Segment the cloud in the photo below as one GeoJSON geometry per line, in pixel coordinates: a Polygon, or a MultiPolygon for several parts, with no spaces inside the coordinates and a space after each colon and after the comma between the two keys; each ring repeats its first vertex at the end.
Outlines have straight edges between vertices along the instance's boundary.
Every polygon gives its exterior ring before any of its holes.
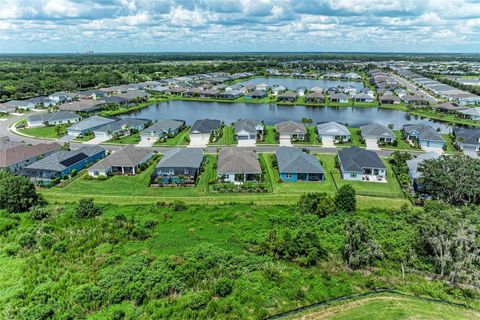
{"type": "Polygon", "coordinates": [[[87,47],[96,51],[289,51],[433,51],[438,50],[480,52],[480,6],[477,0],[307,0],[82,0],[0,0],[0,52],[80,52],[87,47]]]}

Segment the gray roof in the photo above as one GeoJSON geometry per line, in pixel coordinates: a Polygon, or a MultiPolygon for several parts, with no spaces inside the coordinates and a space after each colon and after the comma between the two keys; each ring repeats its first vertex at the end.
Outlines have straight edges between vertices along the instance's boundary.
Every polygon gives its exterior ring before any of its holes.
{"type": "Polygon", "coordinates": [[[60,149],[60,144],[56,143],[41,143],[32,145],[28,145],[20,142],[15,141],[11,141],[8,137],[0,137],[0,168],[5,168],[22,161],[43,155],[44,154],[60,149]]]}
{"type": "Polygon", "coordinates": [[[383,99],[383,101],[388,100],[396,101],[400,101],[400,98],[395,95],[394,95],[390,93],[386,93],[384,94],[379,98],[382,102],[383,99]]]}
{"type": "Polygon", "coordinates": [[[51,112],[39,113],[28,117],[28,121],[31,122],[40,122],[38,121],[44,122],[63,121],[67,121],[76,119],[81,118],[80,116],[74,113],[66,111],[60,111],[56,112],[51,112]]]}
{"type": "Polygon", "coordinates": [[[198,133],[212,133],[212,131],[220,129],[221,125],[221,121],[219,120],[207,119],[203,119],[201,120],[197,120],[193,125],[190,132],[195,134],[198,133]]]}
{"type": "Polygon", "coordinates": [[[99,127],[94,130],[97,132],[116,132],[118,131],[123,130],[124,127],[128,127],[132,128],[133,127],[144,126],[149,123],[149,120],[144,119],[132,118],[125,118],[112,122],[108,123],[99,127]]]}
{"type": "Polygon", "coordinates": [[[459,112],[466,115],[475,116],[480,116],[480,107],[474,107],[476,108],[471,108],[463,110],[460,110],[459,112]]]}
{"type": "Polygon", "coordinates": [[[245,131],[251,134],[256,134],[257,130],[257,126],[263,128],[264,126],[262,122],[257,120],[247,119],[243,119],[235,122],[234,123],[235,132],[245,131]]]}
{"type": "Polygon", "coordinates": [[[332,121],[332,122],[323,123],[317,125],[317,131],[319,136],[343,135],[350,135],[350,132],[347,127],[341,124],[332,121]]]}
{"type": "Polygon", "coordinates": [[[282,122],[275,125],[276,130],[280,133],[302,133],[306,134],[308,132],[307,131],[305,127],[302,123],[295,122],[290,120],[288,121],[282,122]]]}
{"type": "Polygon", "coordinates": [[[298,93],[296,92],[290,91],[286,91],[277,95],[278,98],[296,98],[298,97],[298,93]]]}
{"type": "Polygon", "coordinates": [[[74,101],[62,104],[59,107],[60,110],[68,111],[85,112],[97,110],[102,108],[104,101],[98,100],[85,99],[78,101],[74,101]]]}
{"type": "Polygon", "coordinates": [[[125,98],[120,96],[105,96],[107,97],[102,97],[102,99],[105,103],[110,104],[124,104],[128,102],[128,99],[125,98]]]}
{"type": "Polygon", "coordinates": [[[291,147],[280,147],[275,151],[279,170],[279,172],[284,173],[324,173],[324,170],[318,159],[313,155],[307,154],[303,152],[297,148],[291,147]]]}
{"type": "Polygon", "coordinates": [[[394,132],[389,128],[383,125],[374,123],[369,125],[361,126],[360,128],[362,137],[372,137],[370,136],[379,137],[390,137],[394,138],[395,136],[394,132]]]}
{"type": "Polygon", "coordinates": [[[27,100],[11,100],[4,103],[4,104],[10,107],[25,107],[29,106],[34,105],[34,103],[27,100]]]}
{"type": "Polygon", "coordinates": [[[348,100],[348,96],[346,94],[342,93],[335,93],[330,96],[331,101],[332,100],[334,99],[339,100],[348,100]]]}
{"type": "Polygon", "coordinates": [[[82,131],[96,128],[109,123],[115,122],[117,120],[98,116],[92,116],[77,123],[69,127],[68,130],[77,131],[82,131]]]}
{"type": "Polygon", "coordinates": [[[224,148],[220,150],[218,158],[217,171],[218,174],[231,173],[262,173],[257,153],[251,150],[239,148],[224,148]]]}
{"type": "Polygon", "coordinates": [[[465,144],[469,144],[478,145],[480,144],[480,128],[471,128],[457,127],[453,129],[454,134],[458,142],[459,138],[461,138],[461,142],[465,144]]]}
{"type": "Polygon", "coordinates": [[[88,169],[95,170],[106,170],[112,167],[134,167],[138,165],[148,156],[153,154],[153,151],[143,148],[137,148],[132,146],[128,146],[115,152],[93,165],[88,169]]]}
{"type": "Polygon", "coordinates": [[[414,131],[418,132],[418,138],[422,140],[438,141],[442,141],[443,142],[444,140],[440,133],[430,126],[422,124],[406,124],[408,125],[404,125],[403,129],[405,132],[410,134],[413,130],[414,131]]]}
{"type": "Polygon", "coordinates": [[[149,97],[150,95],[147,93],[143,91],[139,90],[130,90],[132,91],[128,91],[125,93],[120,94],[119,97],[127,99],[129,101],[137,99],[144,99],[149,97]]]}
{"type": "Polygon", "coordinates": [[[174,131],[185,125],[185,121],[179,120],[159,120],[149,127],[139,133],[143,136],[149,136],[159,134],[167,133],[173,131],[174,131]]]}
{"type": "Polygon", "coordinates": [[[349,148],[345,148],[339,151],[338,152],[338,156],[343,169],[348,172],[363,172],[363,168],[377,168],[384,169],[386,168],[384,164],[378,155],[378,154],[372,151],[358,148],[353,146],[349,148]]]}
{"type": "Polygon", "coordinates": [[[412,177],[416,179],[417,178],[421,177],[421,172],[418,171],[418,166],[419,168],[420,163],[426,160],[436,159],[440,157],[441,155],[435,152],[427,152],[429,153],[422,154],[417,156],[416,158],[409,160],[406,161],[410,173],[412,177]]]}
{"type": "Polygon", "coordinates": [[[157,165],[156,168],[199,168],[202,162],[203,158],[203,150],[199,148],[174,148],[174,149],[167,151],[163,157],[157,165]]]}
{"type": "Polygon", "coordinates": [[[93,156],[105,150],[103,147],[97,146],[84,146],[76,150],[66,151],[62,150],[54,153],[26,167],[25,169],[46,170],[59,172],[64,170],[70,166],[78,162],[77,161],[68,166],[69,165],[62,164],[62,162],[67,161],[78,155],[83,154],[89,157],[93,156]]]}

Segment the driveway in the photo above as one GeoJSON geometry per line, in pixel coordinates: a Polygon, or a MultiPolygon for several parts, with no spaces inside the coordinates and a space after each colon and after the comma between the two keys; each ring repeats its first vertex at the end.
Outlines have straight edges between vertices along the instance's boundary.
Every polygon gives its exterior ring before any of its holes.
{"type": "Polygon", "coordinates": [[[282,146],[292,146],[291,139],[289,138],[284,137],[280,137],[279,141],[279,145],[282,146]]]}
{"type": "Polygon", "coordinates": [[[141,139],[139,143],[135,146],[140,147],[152,147],[155,142],[155,139],[141,139]]]}
{"type": "Polygon", "coordinates": [[[334,143],[333,137],[322,137],[322,143],[323,147],[330,148],[334,148],[336,147],[334,143]]]}
{"type": "Polygon", "coordinates": [[[236,146],[241,147],[255,147],[256,145],[256,141],[254,140],[238,140],[238,145],[236,146]]]}
{"type": "Polygon", "coordinates": [[[444,152],[443,148],[437,147],[422,147],[423,150],[427,152],[435,152],[441,155],[442,154],[444,154],[444,152]]]}
{"type": "Polygon", "coordinates": [[[480,158],[479,154],[475,151],[467,151],[469,150],[465,151],[464,149],[464,155],[468,156],[475,159],[480,159],[480,158]]]}
{"type": "Polygon", "coordinates": [[[209,139],[205,136],[199,135],[192,135],[194,136],[190,136],[190,143],[188,147],[197,148],[201,148],[206,147],[209,142],[209,139]]]}
{"type": "Polygon", "coordinates": [[[106,137],[95,137],[94,139],[84,142],[84,144],[93,145],[98,145],[104,142],[110,140],[106,137]]]}
{"type": "Polygon", "coordinates": [[[366,147],[366,149],[371,150],[380,150],[376,139],[365,139],[366,147]]]}

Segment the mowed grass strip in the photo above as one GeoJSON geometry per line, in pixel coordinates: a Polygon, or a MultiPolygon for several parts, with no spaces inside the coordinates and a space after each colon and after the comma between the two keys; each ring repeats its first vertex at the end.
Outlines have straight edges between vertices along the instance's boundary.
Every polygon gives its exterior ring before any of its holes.
{"type": "Polygon", "coordinates": [[[187,137],[189,136],[190,128],[185,128],[185,129],[178,133],[178,134],[171,138],[166,138],[168,139],[164,142],[157,142],[153,145],[155,146],[181,146],[188,145],[187,137]]]}

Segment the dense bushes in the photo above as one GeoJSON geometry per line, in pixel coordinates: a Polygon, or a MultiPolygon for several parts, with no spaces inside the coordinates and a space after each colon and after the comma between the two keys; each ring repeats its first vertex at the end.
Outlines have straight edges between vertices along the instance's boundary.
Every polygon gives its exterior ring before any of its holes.
{"type": "Polygon", "coordinates": [[[18,176],[12,174],[4,170],[0,170],[0,209],[4,209],[8,211],[17,213],[20,212],[25,211],[36,205],[39,200],[39,197],[36,192],[35,187],[26,177],[18,176]]]}
{"type": "Polygon", "coordinates": [[[75,210],[75,213],[78,218],[92,218],[99,215],[101,210],[97,207],[96,207],[93,201],[93,199],[81,199],[78,203],[75,210]]]}

